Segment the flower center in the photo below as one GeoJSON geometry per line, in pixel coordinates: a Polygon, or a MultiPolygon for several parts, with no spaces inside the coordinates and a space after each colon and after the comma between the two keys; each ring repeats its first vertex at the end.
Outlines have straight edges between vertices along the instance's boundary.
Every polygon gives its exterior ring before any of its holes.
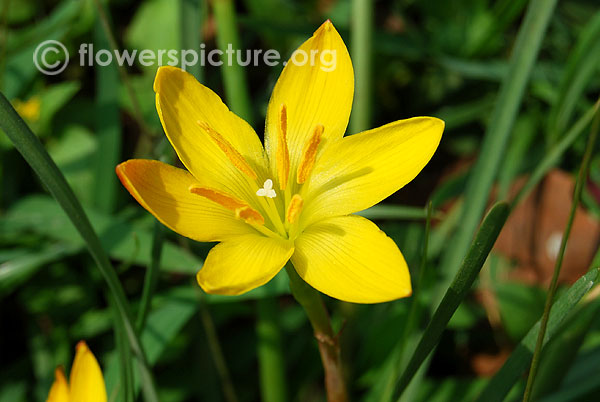
{"type": "Polygon", "coordinates": [[[256,191],[258,205],[252,201],[246,202],[219,190],[194,185],[189,188],[190,192],[206,198],[232,211],[238,219],[242,219],[258,231],[270,237],[282,237],[292,240],[296,238],[300,231],[300,217],[304,204],[304,200],[301,195],[303,185],[311,175],[316,159],[319,146],[321,142],[324,126],[319,124],[313,130],[312,134],[304,145],[297,169],[293,171],[290,167],[290,157],[287,139],[287,107],[283,103],[280,108],[275,159],[277,174],[275,178],[283,195],[283,199],[279,198],[276,203],[277,192],[272,179],[267,178],[261,188],[257,182],[258,176],[255,170],[235,148],[218,132],[205,122],[199,121],[197,123],[227,157],[235,168],[241,172],[251,186],[255,188],[260,187],[256,191]]]}
{"type": "Polygon", "coordinates": [[[273,183],[271,179],[267,179],[264,183],[262,188],[258,189],[256,193],[257,196],[262,197],[274,198],[276,197],[276,193],[274,189],[273,188],[273,183]]]}

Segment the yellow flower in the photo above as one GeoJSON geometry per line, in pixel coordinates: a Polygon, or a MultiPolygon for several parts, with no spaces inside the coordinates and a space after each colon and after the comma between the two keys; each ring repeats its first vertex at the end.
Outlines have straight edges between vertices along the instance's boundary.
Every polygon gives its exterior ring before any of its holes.
{"type": "Polygon", "coordinates": [[[35,121],[39,120],[41,103],[39,96],[34,96],[26,101],[22,101],[16,98],[13,102],[14,107],[21,117],[27,120],[35,122],[35,121]]]}
{"type": "Polygon", "coordinates": [[[105,385],[101,370],[96,359],[83,340],[77,344],[76,351],[76,355],[71,370],[69,384],[67,382],[63,368],[59,366],[55,371],[55,380],[48,395],[47,402],[107,402],[107,397],[105,385]]]}
{"type": "Polygon", "coordinates": [[[165,225],[184,236],[203,242],[220,242],[210,252],[197,276],[198,283],[206,292],[231,295],[241,294],[264,284],[274,277],[290,259],[298,274],[310,285],[329,296],[350,302],[371,303],[393,300],[411,295],[410,275],[405,260],[394,242],[371,221],[352,214],[375,205],[411,181],[431,159],[441,139],[444,123],[436,118],[420,117],[399,121],[355,135],[343,137],[348,123],[354,91],[353,67],[345,45],[330,21],[326,21],[298,50],[297,63],[288,62],[273,91],[266,116],[265,148],[250,125],[230,111],[215,93],[178,68],[160,67],[154,82],[157,111],[167,136],[188,171],[150,160],[128,160],[115,169],[123,184],[138,202],[165,225]]]}

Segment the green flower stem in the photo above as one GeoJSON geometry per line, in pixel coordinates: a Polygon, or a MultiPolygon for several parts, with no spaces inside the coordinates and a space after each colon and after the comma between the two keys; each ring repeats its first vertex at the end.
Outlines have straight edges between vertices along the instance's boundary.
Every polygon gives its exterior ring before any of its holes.
{"type": "Polygon", "coordinates": [[[573,200],[566,227],[562,239],[559,253],[556,260],[554,271],[547,296],[545,306],[535,347],[531,366],[523,399],[524,402],[530,401],[531,393],[540,360],[541,352],[553,302],[556,293],[559,276],[568,240],[574,219],[577,207],[580,201],[583,188],[587,178],[590,162],[600,127],[600,112],[596,112],[582,163],[579,172],[574,191],[573,200]]]}
{"type": "Polygon", "coordinates": [[[370,128],[371,112],[371,82],[372,44],[373,20],[373,0],[353,0],[352,5],[351,48],[352,58],[356,77],[354,102],[350,124],[350,133],[354,134],[370,128]]]}
{"type": "Polygon", "coordinates": [[[327,394],[327,398],[329,402],[344,402],[348,400],[343,374],[338,336],[334,334],[329,317],[322,300],[320,293],[305,282],[297,273],[292,265],[288,263],[286,267],[290,282],[290,288],[294,297],[306,312],[313,329],[315,337],[318,343],[320,353],[325,373],[325,382],[327,394]]]}
{"type": "Polygon", "coordinates": [[[240,49],[240,45],[239,34],[237,30],[236,15],[234,4],[232,0],[212,0],[214,15],[217,26],[217,36],[216,38],[218,46],[224,53],[222,57],[223,65],[220,67],[223,75],[224,86],[227,103],[231,110],[248,122],[251,126],[254,123],[247,82],[243,66],[238,63],[235,54],[228,55],[226,52],[229,44],[234,51],[240,49]]]}
{"type": "Polygon", "coordinates": [[[139,339],[131,320],[131,315],[124,291],[106,253],[102,247],[101,243],[81,205],[63,175],[37,138],[21,118],[4,95],[0,92],[0,127],[18,150],[65,212],[85,242],[87,247],[102,275],[115,302],[116,307],[124,325],[130,345],[139,365],[142,388],[146,401],[157,401],[158,398],[151,373],[139,339]]]}

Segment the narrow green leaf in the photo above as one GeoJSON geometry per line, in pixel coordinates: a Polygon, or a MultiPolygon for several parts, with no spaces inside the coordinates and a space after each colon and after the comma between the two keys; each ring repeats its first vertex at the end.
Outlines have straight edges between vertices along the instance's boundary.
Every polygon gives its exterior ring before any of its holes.
{"type": "Polygon", "coordinates": [[[427,265],[429,240],[430,235],[432,212],[432,202],[430,201],[427,208],[424,239],[421,254],[421,260],[418,272],[418,276],[414,279],[413,288],[413,295],[410,301],[410,306],[402,334],[380,372],[379,379],[371,389],[371,391],[367,396],[367,401],[390,401],[398,374],[398,370],[404,361],[403,359],[406,355],[407,347],[412,340],[418,325],[418,318],[421,314],[423,297],[422,286],[427,265]]]}
{"type": "Polygon", "coordinates": [[[561,241],[560,250],[556,259],[555,265],[546,300],[544,312],[542,316],[539,334],[537,340],[523,400],[524,402],[528,402],[531,398],[531,393],[537,372],[547,326],[550,312],[554,301],[554,297],[558,286],[558,280],[561,270],[564,256],[577,209],[581,199],[581,195],[587,181],[590,164],[600,129],[600,113],[597,112],[593,122],[583,158],[575,185],[573,197],[573,201],[570,208],[568,219],[561,241]]]}
{"type": "Polygon", "coordinates": [[[517,205],[543,178],[549,170],[557,164],[562,156],[590,123],[600,108],[600,97],[591,109],[587,111],[562,138],[559,142],[554,145],[545,155],[542,160],[538,163],[525,184],[519,191],[517,195],[512,199],[511,203],[513,207],[517,205]]]}
{"type": "Polygon", "coordinates": [[[371,119],[372,89],[371,65],[372,61],[372,40],[374,13],[373,8],[374,6],[372,0],[352,0],[351,50],[351,54],[355,75],[355,90],[354,101],[350,123],[350,134],[358,133],[370,128],[371,119]]]}
{"type": "Polygon", "coordinates": [[[508,73],[503,80],[494,111],[486,132],[479,157],[468,180],[461,222],[456,235],[452,237],[447,247],[439,270],[443,276],[435,293],[433,305],[437,304],[458,268],[461,260],[466,253],[485,208],[493,183],[503,159],[505,149],[521,104],[523,96],[549,22],[556,4],[556,0],[533,0],[529,5],[523,22],[520,28],[511,58],[508,73]]]}
{"type": "Polygon", "coordinates": [[[585,305],[574,314],[570,316],[570,319],[562,326],[562,330],[547,344],[543,351],[538,372],[534,386],[532,390],[532,400],[539,400],[544,396],[554,392],[560,388],[562,382],[566,375],[572,367],[592,325],[600,319],[600,300],[597,299],[592,302],[585,305]]]}
{"type": "Polygon", "coordinates": [[[24,253],[8,260],[0,264],[0,297],[5,295],[19,285],[27,280],[37,272],[37,270],[51,262],[72,254],[76,251],[76,248],[58,244],[60,245],[55,245],[45,246],[38,250],[31,250],[27,249],[24,253]]]}
{"type": "MultiPolygon", "coordinates": [[[[70,246],[82,248],[84,244],[76,230],[69,225],[68,218],[58,205],[49,197],[45,195],[33,195],[18,201],[0,220],[0,235],[4,236],[19,233],[32,232],[66,244],[70,246]]],[[[101,213],[90,208],[85,208],[86,214],[99,235],[103,247],[112,259],[123,261],[130,261],[136,264],[148,266],[151,262],[153,236],[149,230],[132,223],[122,218],[101,213]]],[[[195,275],[202,265],[203,261],[170,241],[165,241],[161,258],[161,267],[162,271],[189,275],[195,275]]]]}
{"type": "MultiPolygon", "coordinates": [[[[119,73],[115,62],[95,70],[95,106],[94,110],[96,139],[98,144],[94,158],[93,168],[94,182],[92,201],[95,207],[100,211],[109,213],[114,211],[117,197],[117,177],[114,171],[115,166],[119,163],[121,152],[121,133],[119,107],[119,73]]],[[[94,37],[96,46],[105,49],[110,48],[110,44],[102,27],[102,22],[97,19],[94,29],[94,37]]]]}
{"type": "MultiPolygon", "coordinates": [[[[145,327],[140,336],[144,349],[147,354],[148,361],[151,366],[155,365],[163,353],[183,327],[194,315],[197,311],[199,303],[198,302],[197,293],[192,291],[191,286],[187,285],[181,288],[176,288],[156,298],[159,299],[158,307],[149,313],[145,327]]],[[[108,360],[108,364],[104,371],[106,384],[109,390],[114,389],[119,381],[119,362],[116,355],[113,358],[108,360]]],[[[136,395],[139,390],[139,383],[135,383],[135,387],[136,395]]]]}
{"type": "Polygon", "coordinates": [[[145,396],[148,401],[157,401],[158,399],[151,373],[147,365],[145,355],[132,322],[130,310],[125,294],[114,269],[101,245],[100,241],[82,207],[60,171],[48,154],[39,140],[20,117],[3,94],[0,92],[0,126],[46,187],[64,210],[86,243],[88,249],[107,284],[110,293],[110,297],[114,297],[116,307],[125,327],[130,344],[139,364],[143,380],[142,382],[145,396]]]}
{"type": "Polygon", "coordinates": [[[284,356],[282,346],[281,331],[278,319],[279,315],[278,300],[275,298],[264,298],[257,300],[257,313],[258,317],[256,325],[258,355],[260,374],[260,384],[261,400],[265,402],[282,402],[287,400],[287,387],[285,375],[286,374],[284,356]]]}
{"type": "Polygon", "coordinates": [[[559,94],[550,112],[548,131],[550,146],[559,140],[559,135],[566,130],[577,105],[581,100],[588,83],[597,71],[600,64],[600,11],[594,15],[583,29],[580,34],[574,49],[568,57],[565,72],[562,76],[559,88],[559,94]]]}
{"type": "MultiPolygon", "coordinates": [[[[478,402],[488,402],[503,401],[508,393],[527,368],[533,355],[533,353],[540,326],[539,320],[529,331],[507,360],[502,367],[489,382],[477,399],[478,402]]],[[[597,282],[599,269],[595,268],[582,277],[565,292],[555,303],[549,317],[547,329],[544,340],[544,344],[549,341],[559,328],[562,322],[575,307],[581,299],[592,287],[597,282]]]]}
{"type": "MultiPolygon", "coordinates": [[[[368,209],[357,213],[359,215],[371,219],[386,219],[409,220],[425,220],[427,217],[427,212],[426,208],[400,205],[390,205],[380,204],[382,205],[377,205],[368,209]]],[[[432,218],[439,219],[443,219],[443,214],[439,211],[432,211],[432,218]]]]}
{"type": "Polygon", "coordinates": [[[162,254],[164,238],[164,231],[162,225],[159,221],[156,221],[154,227],[151,255],[151,260],[144,281],[143,291],[137,318],[136,327],[141,332],[144,328],[147,316],[151,306],[152,296],[155,290],[159,276],[161,255],[162,254]]]}
{"type": "MultiPolygon", "coordinates": [[[[231,110],[252,125],[253,123],[253,112],[249,96],[249,92],[244,67],[234,60],[230,65],[228,62],[227,57],[224,53],[223,58],[223,65],[221,66],[227,103],[231,110]]],[[[217,42],[219,49],[225,52],[229,45],[234,49],[241,49],[241,44],[237,27],[237,20],[234,2],[231,0],[220,0],[212,2],[212,4],[217,27],[217,42]]]]}
{"type": "Polygon", "coordinates": [[[437,344],[450,319],[460,304],[468,294],[474,281],[477,277],[495,242],[508,216],[510,210],[507,203],[498,203],[490,211],[482,223],[480,228],[454,279],[445,294],[439,306],[435,312],[409,362],[398,382],[396,388],[398,396],[400,396],[426,358],[437,344]]]}
{"type": "MultiPolygon", "coordinates": [[[[206,2],[198,0],[181,0],[180,11],[180,18],[181,22],[180,37],[181,49],[191,49],[198,50],[200,49],[202,32],[201,27],[204,14],[204,10],[206,7],[206,2]]],[[[203,79],[203,70],[200,62],[193,65],[185,66],[187,71],[196,77],[201,83],[203,79]]]]}

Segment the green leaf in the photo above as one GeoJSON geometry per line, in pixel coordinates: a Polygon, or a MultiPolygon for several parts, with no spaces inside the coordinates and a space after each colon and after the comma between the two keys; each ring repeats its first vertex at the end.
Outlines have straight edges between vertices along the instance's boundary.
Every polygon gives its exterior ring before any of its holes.
{"type": "Polygon", "coordinates": [[[439,341],[441,336],[452,316],[460,304],[468,294],[474,281],[477,277],[501,230],[508,216],[510,210],[507,203],[498,203],[490,211],[482,223],[480,228],[459,270],[447,291],[424,332],[421,339],[403,373],[396,385],[397,394],[400,396],[419,368],[439,341]]]}
{"type": "MultiPolygon", "coordinates": [[[[120,84],[118,67],[116,63],[111,63],[110,65],[95,69],[95,77],[96,87],[95,94],[94,123],[97,142],[97,148],[93,160],[93,165],[94,186],[92,192],[92,199],[94,207],[100,211],[108,213],[113,212],[116,206],[117,194],[117,177],[114,170],[116,166],[120,161],[121,153],[121,127],[119,105],[119,90],[120,84]]],[[[110,47],[110,43],[103,29],[99,14],[94,29],[94,44],[105,49],[110,47]]]]}
{"type": "Polygon", "coordinates": [[[99,239],[81,205],[60,171],[48,154],[39,140],[20,117],[3,94],[0,92],[0,126],[46,187],[63,209],[85,242],[88,249],[98,267],[108,287],[108,297],[114,298],[118,313],[126,329],[130,345],[137,359],[143,381],[144,394],[148,401],[156,401],[158,397],[154,385],[153,379],[146,362],[146,358],[132,322],[128,303],[123,289],[106,253],[103,248],[99,239]]]}
{"type": "Polygon", "coordinates": [[[509,66],[508,74],[504,76],[496,105],[486,132],[479,156],[467,183],[464,206],[457,233],[450,240],[442,260],[440,271],[443,276],[438,285],[434,299],[434,306],[438,302],[460,265],[460,261],[466,253],[489,198],[489,194],[503,159],[505,149],[509,139],[536,59],[549,22],[556,4],[556,0],[533,0],[529,5],[523,22],[519,30],[509,66]]]}
{"type": "MultiPolygon", "coordinates": [[[[163,303],[149,313],[145,328],[141,334],[141,340],[150,365],[154,365],[174,338],[197,311],[199,304],[198,291],[188,286],[180,288],[175,288],[164,295],[163,303]]],[[[118,383],[119,373],[119,362],[115,355],[109,362],[104,372],[106,385],[108,390],[114,390],[118,383]]],[[[140,385],[136,383],[136,389],[140,385]]]]}
{"type": "MultiPolygon", "coordinates": [[[[569,318],[569,320],[562,326],[562,330],[552,339],[544,349],[541,357],[539,369],[532,391],[532,400],[540,400],[542,396],[547,395],[559,389],[563,380],[574,364],[578,353],[584,344],[585,339],[593,323],[598,321],[600,317],[600,304],[598,298],[596,300],[585,305],[569,318]]],[[[595,371],[590,371],[587,373],[592,373],[595,371]]]]}
{"type": "Polygon", "coordinates": [[[600,11],[594,15],[583,29],[580,34],[574,49],[568,57],[565,72],[562,76],[559,87],[559,94],[556,101],[553,105],[550,113],[548,134],[550,143],[553,144],[559,140],[560,136],[566,129],[569,123],[577,105],[581,100],[589,81],[597,74],[600,63],[600,11]]]}
{"type": "MultiPolygon", "coordinates": [[[[541,322],[539,320],[529,331],[502,367],[489,382],[477,399],[480,402],[486,402],[503,401],[505,397],[517,381],[522,375],[528,367],[532,357],[541,322]]],[[[560,327],[561,324],[568,315],[575,307],[581,299],[592,287],[597,282],[599,269],[593,269],[582,277],[566,292],[555,302],[551,311],[545,336],[544,343],[548,342],[560,327]]]]}
{"type": "MultiPolygon", "coordinates": [[[[4,217],[0,218],[0,235],[29,231],[63,242],[67,245],[80,247],[84,245],[75,228],[69,225],[68,218],[61,209],[50,197],[42,195],[37,195],[23,198],[11,208],[4,217]]],[[[152,235],[149,230],[133,225],[123,219],[100,213],[90,208],[85,209],[93,226],[100,235],[101,243],[110,257],[121,261],[128,261],[141,265],[149,265],[151,257],[152,235]]],[[[170,242],[165,242],[164,249],[161,256],[161,270],[168,272],[181,273],[189,275],[195,275],[202,265],[202,260],[170,242]]]]}
{"type": "Polygon", "coordinates": [[[21,284],[26,281],[36,273],[38,269],[51,262],[74,253],[77,249],[63,245],[53,245],[49,246],[45,246],[38,250],[25,249],[23,254],[0,264],[0,298],[21,284]]]}

